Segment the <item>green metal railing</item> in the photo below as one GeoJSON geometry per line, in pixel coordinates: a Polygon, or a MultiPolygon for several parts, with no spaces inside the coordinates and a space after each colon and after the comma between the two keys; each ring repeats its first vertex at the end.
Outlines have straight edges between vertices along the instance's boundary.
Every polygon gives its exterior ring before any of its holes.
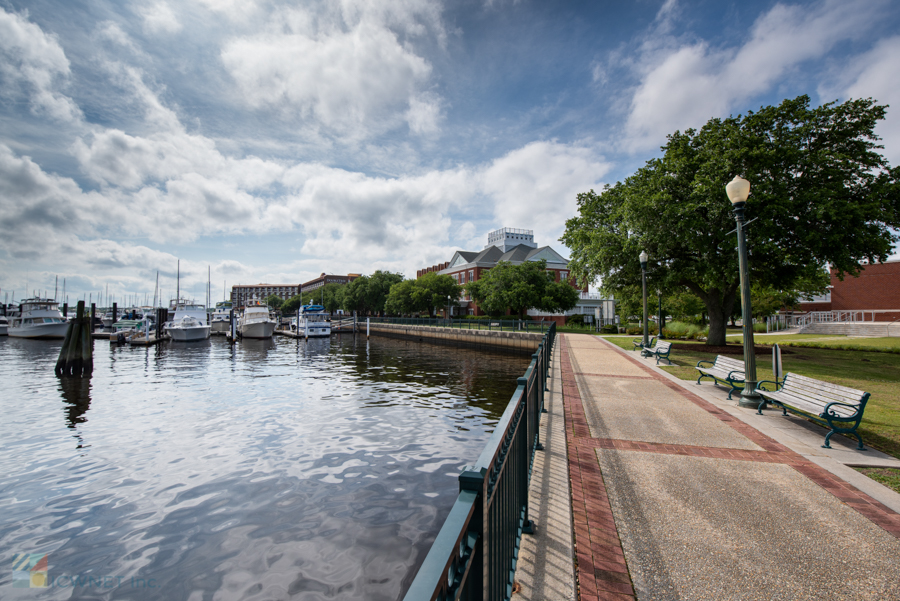
{"type": "Polygon", "coordinates": [[[518,378],[516,390],[489,440],[474,466],[467,466],[459,476],[459,495],[405,596],[403,601],[508,601],[511,597],[515,565],[522,533],[533,533],[533,525],[528,516],[528,489],[535,450],[543,450],[539,437],[539,428],[556,330],[555,324],[551,324],[523,377],[518,378]]]}
{"type": "Polygon", "coordinates": [[[513,320],[459,319],[422,318],[387,317],[381,318],[371,317],[369,323],[380,323],[442,327],[449,327],[461,329],[535,332],[546,333],[550,328],[552,321],[513,320]]]}

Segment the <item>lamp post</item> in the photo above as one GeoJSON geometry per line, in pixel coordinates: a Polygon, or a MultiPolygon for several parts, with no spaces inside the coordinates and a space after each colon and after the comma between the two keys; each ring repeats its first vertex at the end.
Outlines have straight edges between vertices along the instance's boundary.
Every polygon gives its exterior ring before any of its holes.
{"type": "Polygon", "coordinates": [[[733,206],[737,227],[741,296],[742,302],[744,358],[745,366],[745,383],[738,405],[744,407],[758,407],[762,398],[755,391],[757,380],[752,322],[752,313],[748,267],[748,256],[746,244],[746,235],[744,230],[746,201],[749,195],[750,182],[738,176],[733,179],[726,187],[726,193],[733,206]]]}
{"type": "Polygon", "coordinates": [[[646,273],[646,267],[649,256],[646,251],[642,251],[639,256],[641,266],[642,276],[643,302],[643,330],[642,347],[646,348],[649,347],[648,330],[648,309],[647,296],[646,273]]]}
{"type": "Polygon", "coordinates": [[[449,294],[447,297],[448,305],[448,309],[447,314],[448,322],[451,318],[451,297],[449,294]]]}
{"type": "Polygon", "coordinates": [[[659,289],[657,290],[658,296],[658,304],[659,302],[658,311],[658,337],[660,341],[665,339],[663,332],[663,314],[661,300],[661,290],[659,289]]]}

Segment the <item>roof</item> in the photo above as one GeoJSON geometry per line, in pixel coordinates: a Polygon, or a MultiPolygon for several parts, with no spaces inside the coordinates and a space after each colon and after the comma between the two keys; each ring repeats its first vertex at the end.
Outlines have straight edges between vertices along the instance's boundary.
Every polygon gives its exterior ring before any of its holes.
{"type": "Polygon", "coordinates": [[[479,252],[463,251],[456,251],[448,267],[439,273],[444,273],[464,266],[473,264],[482,266],[487,265],[493,266],[502,261],[517,263],[522,263],[526,261],[538,261],[543,259],[550,263],[560,263],[567,264],[568,260],[561,256],[549,246],[535,248],[525,245],[517,245],[505,253],[496,246],[491,246],[479,252]]]}

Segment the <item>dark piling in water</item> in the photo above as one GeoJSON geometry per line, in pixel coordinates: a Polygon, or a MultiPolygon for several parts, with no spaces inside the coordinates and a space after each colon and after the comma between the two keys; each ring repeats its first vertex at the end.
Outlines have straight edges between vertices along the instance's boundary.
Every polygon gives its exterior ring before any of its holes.
{"type": "Polygon", "coordinates": [[[92,348],[93,344],[91,334],[90,316],[85,314],[84,301],[78,301],[76,316],[69,324],[55,369],[56,376],[89,376],[92,372],[93,365],[92,356],[92,348]]]}

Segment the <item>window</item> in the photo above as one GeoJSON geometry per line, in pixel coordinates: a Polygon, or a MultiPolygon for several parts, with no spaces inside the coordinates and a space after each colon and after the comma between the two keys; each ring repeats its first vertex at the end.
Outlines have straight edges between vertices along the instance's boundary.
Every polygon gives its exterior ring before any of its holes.
{"type": "Polygon", "coordinates": [[[469,282],[473,282],[474,280],[474,270],[469,270],[468,275],[468,280],[469,282]]]}

